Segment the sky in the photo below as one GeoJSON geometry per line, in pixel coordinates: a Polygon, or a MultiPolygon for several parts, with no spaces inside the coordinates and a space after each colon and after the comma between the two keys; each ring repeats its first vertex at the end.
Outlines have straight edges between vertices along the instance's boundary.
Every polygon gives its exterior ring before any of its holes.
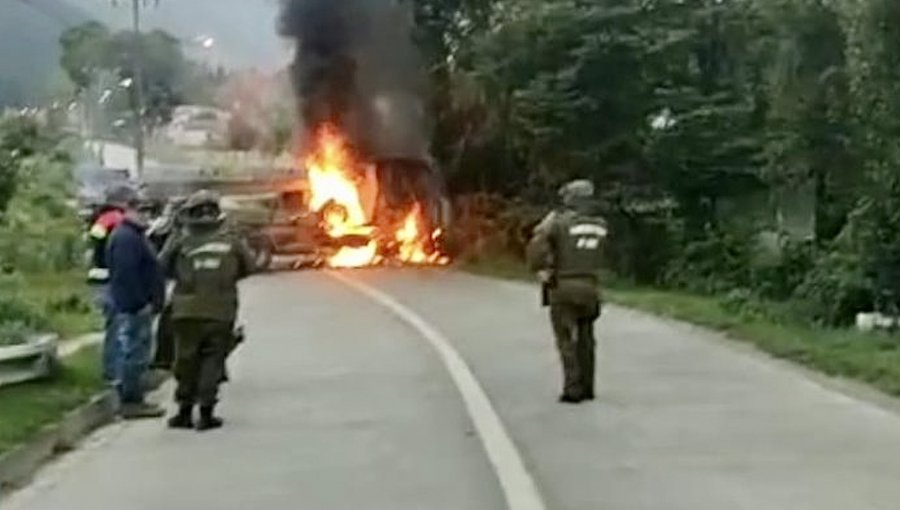
{"type": "MultiPolygon", "coordinates": [[[[118,6],[114,8],[112,0],[0,0],[0,108],[5,104],[23,105],[44,99],[62,80],[58,66],[59,52],[58,39],[63,29],[92,18],[100,20],[116,28],[130,27],[130,0],[117,0],[118,6]]],[[[159,0],[158,6],[151,0],[145,14],[146,28],[162,28],[184,41],[189,55],[213,65],[222,65],[228,68],[256,68],[262,70],[276,70],[290,61],[290,44],[277,36],[275,27],[279,9],[279,0],[159,0]],[[201,36],[212,37],[216,42],[211,51],[203,50],[194,40],[201,36]]]]}
{"type": "MultiPolygon", "coordinates": [[[[149,6],[144,12],[144,20],[147,28],[161,28],[182,39],[193,55],[204,54],[194,40],[202,35],[214,38],[216,43],[209,57],[216,63],[231,68],[257,68],[266,70],[273,69],[285,64],[290,58],[289,45],[278,37],[275,29],[280,3],[276,0],[160,0],[156,6],[154,0],[149,0],[149,6]]],[[[115,27],[131,27],[131,0],[117,0],[118,7],[111,7],[111,0],[64,0],[70,4],[115,27]]]]}

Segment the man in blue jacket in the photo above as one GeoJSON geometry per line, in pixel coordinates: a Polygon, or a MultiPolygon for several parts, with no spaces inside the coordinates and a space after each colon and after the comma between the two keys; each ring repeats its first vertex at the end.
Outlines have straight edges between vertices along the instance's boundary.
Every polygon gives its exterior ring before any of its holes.
{"type": "Polygon", "coordinates": [[[138,210],[138,195],[133,190],[127,202],[124,219],[111,235],[107,249],[107,262],[109,269],[109,286],[112,303],[115,311],[115,327],[119,345],[118,380],[123,419],[159,418],[166,413],[162,407],[148,403],[144,398],[143,378],[147,371],[152,343],[152,318],[162,307],[165,295],[165,286],[161,271],[158,265],[155,251],[145,235],[147,225],[138,210]]]}

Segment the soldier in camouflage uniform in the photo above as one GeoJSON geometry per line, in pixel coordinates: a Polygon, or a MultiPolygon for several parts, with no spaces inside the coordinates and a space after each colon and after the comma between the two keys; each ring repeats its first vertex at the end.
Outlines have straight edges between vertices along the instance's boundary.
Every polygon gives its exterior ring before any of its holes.
{"type": "Polygon", "coordinates": [[[224,376],[226,358],[235,341],[234,328],[238,306],[238,281],[248,275],[253,267],[252,256],[244,243],[225,227],[218,196],[208,191],[200,191],[191,196],[183,210],[186,233],[170,238],[160,256],[164,270],[175,282],[172,303],[173,328],[176,341],[175,366],[174,370],[177,383],[175,398],[179,405],[179,412],[168,421],[171,428],[194,428],[193,407],[199,404],[200,418],[196,425],[197,430],[207,430],[220,427],[224,422],[213,414],[218,395],[218,387],[224,376]]]}
{"type": "Polygon", "coordinates": [[[560,402],[575,403],[594,398],[595,347],[594,324],[599,317],[601,302],[598,271],[601,267],[604,243],[607,235],[607,226],[604,219],[591,213],[594,187],[590,181],[578,180],[568,184],[561,189],[563,207],[548,214],[536,228],[528,247],[528,265],[540,275],[542,280],[549,288],[550,315],[563,367],[564,385],[560,402]]]}

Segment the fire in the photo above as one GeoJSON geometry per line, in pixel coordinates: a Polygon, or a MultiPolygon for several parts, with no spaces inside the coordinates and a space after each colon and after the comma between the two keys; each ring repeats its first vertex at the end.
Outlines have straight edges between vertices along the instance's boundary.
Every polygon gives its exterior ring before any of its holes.
{"type": "Polygon", "coordinates": [[[420,226],[423,222],[420,205],[416,204],[395,234],[395,238],[398,244],[398,257],[401,262],[412,264],[445,264],[449,262],[448,258],[435,251],[428,253],[427,246],[429,240],[433,241],[439,238],[442,233],[440,229],[435,230],[431,236],[422,237],[420,226]]]}
{"type": "MultiPolygon", "coordinates": [[[[358,188],[351,173],[354,163],[345,141],[336,130],[329,126],[324,126],[319,132],[316,150],[307,157],[306,164],[311,193],[310,206],[315,211],[324,211],[325,231],[331,237],[337,239],[349,236],[360,236],[371,237],[374,229],[368,223],[359,194],[358,188]]],[[[371,239],[364,247],[343,247],[327,261],[331,267],[359,267],[369,265],[377,262],[377,243],[371,239]]]]}
{"type": "Polygon", "coordinates": [[[325,233],[333,239],[350,241],[351,246],[344,246],[327,259],[328,266],[336,268],[348,268],[375,265],[385,261],[380,252],[389,244],[396,246],[396,261],[407,264],[447,264],[450,260],[431,247],[441,234],[440,230],[425,234],[425,224],[420,205],[416,203],[393,234],[393,239],[383,231],[391,232],[391,226],[375,226],[371,224],[360,196],[360,183],[355,171],[359,166],[352,154],[344,137],[332,126],[323,126],[317,133],[314,150],[305,159],[311,193],[310,200],[311,209],[321,213],[325,233]]]}

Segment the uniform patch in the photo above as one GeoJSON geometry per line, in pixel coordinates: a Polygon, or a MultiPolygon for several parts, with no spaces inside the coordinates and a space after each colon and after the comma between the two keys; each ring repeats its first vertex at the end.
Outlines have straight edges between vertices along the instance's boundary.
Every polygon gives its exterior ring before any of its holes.
{"type": "Polygon", "coordinates": [[[589,236],[606,237],[608,232],[606,228],[600,225],[591,223],[587,224],[581,224],[575,225],[569,228],[569,234],[574,237],[583,236],[589,236]]]}
{"type": "Polygon", "coordinates": [[[600,246],[600,240],[596,237],[578,237],[576,243],[576,248],[583,250],[597,250],[600,246]]]}
{"type": "Polygon", "coordinates": [[[221,242],[211,242],[200,246],[190,251],[187,255],[190,257],[207,254],[216,254],[218,255],[230,253],[232,249],[232,244],[221,242]]]}
{"type": "Polygon", "coordinates": [[[195,259],[193,263],[195,271],[204,270],[217,270],[221,267],[222,261],[218,258],[199,258],[195,259]]]}

